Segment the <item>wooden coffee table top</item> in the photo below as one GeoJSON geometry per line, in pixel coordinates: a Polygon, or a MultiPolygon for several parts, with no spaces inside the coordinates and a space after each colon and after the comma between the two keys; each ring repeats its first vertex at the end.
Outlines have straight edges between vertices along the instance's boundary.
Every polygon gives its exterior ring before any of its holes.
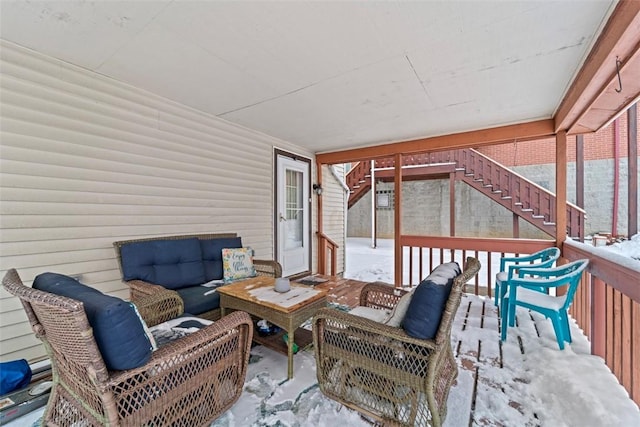
{"type": "Polygon", "coordinates": [[[217,292],[221,294],[236,298],[244,301],[251,302],[265,306],[284,313],[291,313],[313,302],[326,298],[328,291],[308,286],[291,282],[291,290],[285,293],[279,293],[274,290],[275,278],[263,276],[250,278],[217,288],[217,292]]]}

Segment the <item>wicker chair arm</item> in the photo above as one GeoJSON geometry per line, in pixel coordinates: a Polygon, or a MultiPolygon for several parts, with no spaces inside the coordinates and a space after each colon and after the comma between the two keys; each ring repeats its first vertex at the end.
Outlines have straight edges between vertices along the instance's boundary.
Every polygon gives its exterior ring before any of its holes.
{"type": "Polygon", "coordinates": [[[145,281],[136,279],[123,282],[129,287],[130,291],[130,297],[132,301],[134,301],[140,298],[151,295],[168,290],[160,285],[153,284],[145,281]]]}
{"type": "Polygon", "coordinates": [[[373,282],[367,284],[362,288],[360,296],[360,301],[359,305],[373,308],[392,309],[396,306],[401,297],[409,291],[394,287],[393,285],[382,282],[373,282]]]}
{"type": "Polygon", "coordinates": [[[153,294],[138,298],[133,302],[147,325],[151,327],[163,322],[176,318],[183,314],[183,301],[175,291],[163,289],[163,290],[153,294]]]}
{"type": "MultiPolygon", "coordinates": [[[[408,335],[402,328],[394,327],[332,308],[323,308],[318,311],[313,319],[313,326],[314,342],[316,342],[316,334],[319,334],[325,330],[325,326],[330,324],[334,330],[338,329],[348,333],[360,333],[368,335],[377,335],[376,341],[388,341],[392,340],[399,344],[404,343],[426,348],[425,349],[435,350],[437,346],[433,340],[429,340],[414,338],[408,335]]],[[[322,341],[322,337],[318,336],[317,340],[322,341]]]]}
{"type": "MultiPolygon", "coordinates": [[[[169,343],[154,352],[149,362],[142,366],[134,369],[113,372],[107,385],[113,389],[129,387],[138,383],[140,376],[147,378],[154,376],[182,377],[185,382],[193,381],[192,372],[200,371],[199,367],[189,366],[203,357],[203,353],[207,353],[216,358],[223,359],[228,356],[242,354],[245,360],[242,362],[247,365],[253,333],[253,323],[250,316],[245,312],[238,311],[232,313],[216,322],[193,333],[169,343]],[[180,375],[179,373],[183,368],[191,370],[180,375]],[[233,333],[234,330],[239,330],[237,339],[233,333]]],[[[212,363],[212,356],[205,357],[207,363],[212,363]]],[[[139,385],[144,386],[149,382],[141,381],[139,385]]],[[[205,363],[204,359],[199,363],[205,363]]],[[[128,392],[132,392],[129,388],[128,392]]]]}
{"type": "Polygon", "coordinates": [[[262,260],[254,259],[253,263],[257,273],[260,276],[270,276],[276,278],[282,277],[282,270],[281,266],[277,261],[271,260],[262,260]]]}

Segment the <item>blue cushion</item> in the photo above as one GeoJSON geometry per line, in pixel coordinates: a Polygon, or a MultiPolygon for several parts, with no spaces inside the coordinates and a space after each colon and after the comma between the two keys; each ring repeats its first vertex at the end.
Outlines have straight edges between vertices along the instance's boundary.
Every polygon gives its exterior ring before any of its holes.
{"type": "Polygon", "coordinates": [[[119,298],[103,294],[96,289],[85,285],[70,277],[54,273],[42,273],[36,277],[33,283],[33,288],[74,299],[83,303],[86,316],[93,330],[94,337],[106,366],[110,370],[125,370],[135,368],[143,365],[150,359],[152,352],[152,346],[132,303],[123,300],[119,298]]]}
{"type": "Polygon", "coordinates": [[[205,275],[206,281],[217,280],[223,279],[223,272],[222,249],[227,248],[242,248],[241,237],[234,237],[231,238],[202,239],[200,242],[205,271],[205,275]]]}
{"type": "Polygon", "coordinates": [[[121,255],[123,275],[125,281],[138,279],[165,287],[169,289],[174,289],[206,283],[204,265],[202,259],[200,244],[197,238],[174,240],[168,239],[129,243],[121,247],[121,255]]]}
{"type": "Polygon", "coordinates": [[[195,316],[205,312],[219,308],[220,302],[220,297],[218,293],[214,291],[216,287],[192,286],[193,287],[183,288],[176,291],[182,299],[184,304],[184,312],[189,313],[195,316]]]}
{"type": "Polygon", "coordinates": [[[440,323],[441,318],[451,290],[454,278],[460,274],[460,269],[457,263],[452,262],[439,265],[428,277],[423,280],[413,292],[410,303],[402,323],[403,328],[407,334],[415,338],[424,339],[432,339],[436,336],[440,323]]]}

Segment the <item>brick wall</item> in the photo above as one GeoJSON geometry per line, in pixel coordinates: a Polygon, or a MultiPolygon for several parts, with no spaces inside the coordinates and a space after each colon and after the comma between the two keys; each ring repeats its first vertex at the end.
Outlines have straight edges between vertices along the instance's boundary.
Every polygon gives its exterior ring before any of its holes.
{"type": "MultiPolygon", "coordinates": [[[[555,138],[549,138],[540,140],[515,142],[480,148],[479,151],[505,166],[519,166],[555,163],[555,138]]],[[[584,135],[584,161],[595,160],[612,159],[614,155],[614,127],[613,123],[598,132],[584,135]]],[[[627,114],[623,113],[618,119],[619,125],[619,158],[626,158],[628,153],[627,114]]],[[[573,163],[576,159],[576,136],[568,136],[568,161],[573,163]]],[[[640,119],[640,107],[636,111],[640,119]]]]}

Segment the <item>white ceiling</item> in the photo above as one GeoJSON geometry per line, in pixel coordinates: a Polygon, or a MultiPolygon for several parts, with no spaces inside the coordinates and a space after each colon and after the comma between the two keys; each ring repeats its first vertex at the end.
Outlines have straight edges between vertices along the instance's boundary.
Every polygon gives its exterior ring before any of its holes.
{"type": "Polygon", "coordinates": [[[466,131],[551,118],[615,4],[616,0],[576,1],[271,2],[175,1],[2,1],[0,34],[2,38],[92,70],[222,118],[320,152],[466,131]]]}

